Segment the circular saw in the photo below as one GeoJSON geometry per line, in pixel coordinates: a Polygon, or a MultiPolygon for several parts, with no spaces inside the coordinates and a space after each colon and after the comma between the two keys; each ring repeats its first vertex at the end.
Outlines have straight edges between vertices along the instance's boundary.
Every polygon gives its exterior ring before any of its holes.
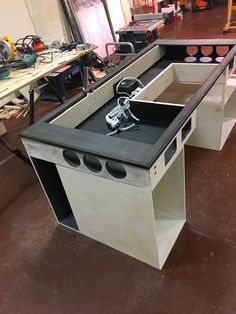
{"type": "Polygon", "coordinates": [[[11,47],[9,43],[7,41],[0,39],[0,55],[3,56],[1,57],[5,59],[5,61],[9,59],[11,55],[11,47]]]}
{"type": "Polygon", "coordinates": [[[2,79],[6,77],[10,74],[10,67],[7,61],[8,61],[11,55],[11,51],[12,51],[10,44],[7,41],[0,39],[0,79],[2,79]]]}

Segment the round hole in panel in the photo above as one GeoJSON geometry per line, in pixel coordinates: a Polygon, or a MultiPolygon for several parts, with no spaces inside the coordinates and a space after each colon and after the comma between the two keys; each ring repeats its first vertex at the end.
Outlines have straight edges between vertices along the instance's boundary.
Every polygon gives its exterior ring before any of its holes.
{"type": "Polygon", "coordinates": [[[63,156],[66,162],[70,165],[74,167],[76,167],[80,166],[80,160],[79,158],[74,151],[69,150],[65,149],[63,152],[63,156]]]}
{"type": "Polygon", "coordinates": [[[201,46],[201,50],[200,48],[201,52],[201,54],[204,56],[210,56],[213,52],[213,46],[201,46]]]}
{"type": "Polygon", "coordinates": [[[187,56],[189,57],[185,57],[184,61],[188,63],[192,63],[197,61],[197,58],[194,56],[187,56]]]}
{"type": "Polygon", "coordinates": [[[222,57],[226,55],[229,51],[229,46],[216,46],[216,52],[219,57],[222,57]]]}
{"type": "Polygon", "coordinates": [[[93,155],[85,154],[87,155],[84,155],[83,159],[84,163],[88,169],[89,169],[94,172],[99,173],[97,172],[101,172],[102,168],[102,164],[101,163],[97,157],[93,155]]]}
{"type": "Polygon", "coordinates": [[[106,164],[106,168],[110,175],[116,178],[121,179],[125,178],[127,173],[123,165],[117,162],[113,161],[107,161],[106,164]]]}
{"type": "Polygon", "coordinates": [[[200,61],[200,62],[204,63],[208,63],[212,61],[212,58],[207,56],[204,56],[199,59],[200,61]]]}
{"type": "Polygon", "coordinates": [[[216,63],[217,61],[219,63],[223,61],[224,57],[223,56],[220,56],[216,57],[215,61],[216,59],[216,63]]]}
{"type": "Polygon", "coordinates": [[[187,46],[186,48],[186,52],[188,56],[184,58],[184,61],[188,63],[196,62],[197,60],[196,54],[198,53],[198,46],[187,46]]]}
{"type": "Polygon", "coordinates": [[[213,46],[201,46],[201,52],[203,56],[199,59],[201,61],[199,62],[206,63],[212,62],[212,57],[209,56],[212,55],[213,51],[213,46]]]}

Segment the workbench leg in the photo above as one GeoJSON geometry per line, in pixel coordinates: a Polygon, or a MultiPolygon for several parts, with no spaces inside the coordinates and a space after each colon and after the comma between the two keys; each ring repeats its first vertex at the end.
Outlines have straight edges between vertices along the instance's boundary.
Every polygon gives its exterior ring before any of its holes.
{"type": "Polygon", "coordinates": [[[47,83],[49,87],[56,96],[61,104],[63,104],[63,100],[62,98],[54,86],[51,82],[47,77],[44,77],[44,78],[47,83]]]}
{"type": "Polygon", "coordinates": [[[83,69],[83,85],[86,90],[88,87],[88,80],[89,72],[89,68],[88,66],[84,66],[83,69]]]}
{"type": "Polygon", "coordinates": [[[233,0],[228,0],[227,18],[227,22],[223,29],[223,32],[228,32],[230,29],[232,16],[233,0]]]}
{"type": "Polygon", "coordinates": [[[89,73],[90,76],[92,81],[95,82],[97,81],[96,77],[94,73],[90,67],[89,70],[88,69],[89,73]]]}
{"type": "Polygon", "coordinates": [[[29,123],[30,125],[34,124],[34,89],[32,88],[29,89],[30,103],[30,108],[29,112],[30,118],[29,123]]]}

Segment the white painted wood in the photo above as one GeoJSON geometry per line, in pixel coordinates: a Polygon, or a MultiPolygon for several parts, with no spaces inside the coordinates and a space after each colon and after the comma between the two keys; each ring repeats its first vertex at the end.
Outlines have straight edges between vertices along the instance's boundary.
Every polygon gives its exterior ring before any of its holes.
{"type": "Polygon", "coordinates": [[[104,159],[98,159],[102,162],[103,170],[99,173],[94,173],[86,168],[81,157],[81,165],[77,168],[68,165],[63,158],[63,149],[24,138],[23,142],[30,158],[36,158],[55,163],[75,218],[79,228],[79,232],[159,269],[161,269],[172,248],[185,221],[184,160],[183,144],[179,143],[177,147],[183,147],[161,171],[162,177],[154,184],[154,180],[150,178],[154,169],[150,171],[127,165],[123,165],[127,172],[127,177],[123,180],[112,177],[106,173],[104,159]]]}
{"type": "Polygon", "coordinates": [[[51,123],[62,126],[73,128],[83,121],[103,105],[114,96],[113,85],[123,78],[132,76],[133,77],[138,77],[145,71],[149,68],[163,56],[164,52],[162,48],[158,46],[156,46],[139,59],[123,70],[116,75],[93,92],[76,104],[51,121],[51,123]]]}
{"type": "MultiPolygon", "coordinates": [[[[185,104],[193,94],[201,85],[207,78],[213,70],[217,65],[209,64],[210,65],[196,64],[191,64],[181,63],[179,64],[173,63],[164,70],[145,86],[133,99],[138,100],[144,100],[153,101],[155,100],[170,103],[180,103],[185,104]],[[173,87],[169,91],[172,95],[171,99],[168,99],[167,95],[162,95],[163,92],[170,88],[173,83],[173,87]],[[188,93],[187,86],[191,90],[192,94],[188,93]],[[183,98],[182,102],[178,101],[178,98],[183,98]],[[184,99],[182,96],[187,94],[184,99]],[[183,86],[181,89],[181,83],[183,86]]],[[[220,77],[218,81],[222,80],[220,77]]]]}
{"type": "MultiPolygon", "coordinates": [[[[199,105],[197,109],[196,128],[189,140],[187,144],[194,146],[216,150],[221,150],[234,125],[236,116],[236,95],[235,91],[236,83],[236,78],[230,73],[228,68],[227,68],[218,79],[199,105]]],[[[164,103],[185,105],[217,66],[214,64],[173,64],[168,67],[149,83],[143,90],[133,98],[137,101],[154,101],[164,103]]]]}
{"type": "Polygon", "coordinates": [[[223,147],[223,146],[225,143],[229,135],[235,124],[236,120],[235,118],[229,117],[224,117],[223,120],[222,127],[221,140],[220,147],[220,151],[223,147]]]}
{"type": "Polygon", "coordinates": [[[224,110],[224,117],[228,118],[233,117],[231,118],[236,118],[236,91],[235,88],[230,98],[227,99],[229,100],[225,103],[224,110]]]}
{"type": "MultiPolygon", "coordinates": [[[[191,63],[174,63],[174,81],[186,82],[201,83],[205,80],[207,79],[207,78],[217,66],[217,64],[197,64],[191,63]]],[[[223,74],[217,81],[217,83],[222,83],[226,80],[223,74]]]]}
{"type": "MultiPolygon", "coordinates": [[[[229,85],[227,69],[200,104],[196,112],[191,117],[191,127],[186,137],[182,136],[183,127],[172,140],[176,140],[176,149],[169,161],[165,161],[165,152],[158,158],[149,171],[135,167],[123,165],[127,172],[126,178],[121,180],[111,177],[105,168],[106,160],[99,157],[103,170],[99,173],[92,173],[83,162],[83,154],[77,153],[82,163],[77,169],[71,166],[63,159],[63,149],[25,139],[24,144],[30,157],[35,157],[55,163],[78,226],[81,233],[86,235],[157,268],[162,268],[186,220],[185,201],[184,156],[184,145],[192,133],[190,141],[199,146],[214,149],[221,149],[236,119],[235,99],[236,93],[232,88],[232,81],[229,85]],[[197,130],[192,134],[196,124],[197,130]]],[[[170,88],[169,95],[164,95],[167,102],[172,91],[170,85],[177,82],[173,89],[175,94],[174,99],[180,106],[185,105],[191,96],[192,89],[197,89],[205,78],[212,70],[212,66],[200,65],[199,69],[191,66],[191,74],[193,69],[200,73],[195,82],[193,76],[189,76],[189,81],[185,81],[188,76],[188,65],[184,64],[184,73],[177,74],[182,70],[180,66],[175,67],[171,66],[143,89],[136,97],[136,101],[143,102],[147,101],[155,103],[157,96],[159,98],[166,88],[170,88]],[[191,91],[187,90],[182,100],[176,94],[179,84],[185,84],[191,91]]],[[[53,123],[73,128],[100,107],[113,96],[113,84],[124,76],[139,76],[150,64],[148,59],[143,59],[140,67],[140,61],[118,74],[103,86],[69,109],[59,117],[54,119],[53,123]],[[144,60],[148,63],[143,66],[144,60]]],[[[149,58],[157,59],[156,47],[150,53],[149,58]]],[[[162,51],[158,50],[160,58],[162,51]]],[[[169,102],[167,106],[174,104],[169,102]]]]}
{"type": "Polygon", "coordinates": [[[184,165],[184,155],[182,150],[154,190],[148,190],[135,186],[126,184],[105,178],[82,172],[76,171],[70,168],[57,165],[57,168],[74,215],[81,233],[142,261],[159,269],[162,268],[167,257],[170,252],[185,221],[184,165]]]}
{"type": "Polygon", "coordinates": [[[106,161],[108,161],[103,158],[99,157],[98,158],[102,165],[102,169],[100,173],[93,172],[87,168],[83,161],[84,154],[82,153],[76,152],[76,154],[79,158],[81,163],[79,167],[74,167],[68,164],[65,160],[63,156],[63,148],[50,145],[30,140],[31,139],[24,139],[23,142],[28,154],[32,157],[55,163],[55,164],[73,169],[74,171],[78,171],[85,172],[90,174],[93,173],[93,175],[105,178],[126,184],[130,184],[141,187],[148,190],[152,189],[152,184],[151,186],[149,171],[142,168],[138,168],[127,164],[122,164],[126,171],[126,177],[122,179],[119,179],[112,176],[110,174],[106,169],[106,161]]]}
{"type": "Polygon", "coordinates": [[[0,100],[0,108],[7,104],[8,103],[16,97],[16,94],[15,93],[5,98],[0,100]]]}
{"type": "Polygon", "coordinates": [[[225,87],[224,101],[222,101],[226,104],[230,97],[234,91],[236,87],[236,76],[235,78],[229,77],[231,78],[227,79],[225,87]]]}
{"type": "Polygon", "coordinates": [[[152,101],[156,99],[173,81],[174,79],[173,69],[174,65],[172,64],[171,64],[151,81],[132,99],[137,100],[141,100],[152,101]]]}
{"type": "Polygon", "coordinates": [[[156,227],[157,237],[157,242],[159,261],[160,267],[162,267],[165,261],[181,230],[186,220],[185,199],[185,186],[184,163],[184,150],[182,150],[172,165],[165,174],[153,192],[154,211],[156,227]]]}
{"type": "Polygon", "coordinates": [[[200,104],[197,109],[196,122],[196,128],[186,144],[190,145],[210,149],[219,150],[220,148],[221,137],[222,123],[222,111],[213,111],[211,106],[204,106],[204,104],[200,104]]]}
{"type": "Polygon", "coordinates": [[[28,148],[29,142],[33,144],[30,144],[35,147],[37,147],[37,142],[23,138],[22,139],[23,145],[25,146],[27,154],[31,161],[33,167],[40,183],[46,197],[52,210],[52,211],[57,223],[59,223],[59,221],[56,215],[50,199],[48,196],[43,184],[38,174],[37,170],[34,165],[31,158],[35,156],[31,155],[31,151],[30,148],[28,151],[28,148]]]}
{"type": "Polygon", "coordinates": [[[165,150],[152,166],[149,171],[150,171],[151,185],[153,190],[156,186],[157,186],[164,175],[172,165],[183,149],[185,144],[188,140],[191,135],[194,131],[196,126],[196,110],[189,119],[191,120],[191,129],[187,135],[183,140],[182,137],[182,129],[183,129],[185,125],[181,128],[172,141],[176,138],[177,147],[176,145],[176,150],[171,159],[166,165],[165,162],[165,153],[169,146],[172,142],[169,144],[165,150]]]}
{"type": "Polygon", "coordinates": [[[158,267],[158,261],[156,245],[155,226],[155,222],[152,204],[152,196],[150,192],[127,185],[88,174],[76,172],[71,169],[57,166],[58,171],[62,179],[63,185],[67,195],[80,231],[83,234],[112,247],[122,252],[132,256],[155,267],[158,267]]]}
{"type": "Polygon", "coordinates": [[[195,131],[188,141],[188,144],[191,145],[220,151],[227,139],[235,123],[236,113],[236,94],[235,89],[236,85],[234,79],[228,75],[229,72],[227,68],[219,80],[220,84],[219,83],[215,84],[205,97],[198,107],[197,112],[197,126],[195,131]]]}

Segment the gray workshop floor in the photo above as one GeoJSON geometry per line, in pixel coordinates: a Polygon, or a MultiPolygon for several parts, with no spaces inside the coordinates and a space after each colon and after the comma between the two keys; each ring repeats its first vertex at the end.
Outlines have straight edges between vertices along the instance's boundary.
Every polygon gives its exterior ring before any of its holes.
{"type": "MultiPolygon", "coordinates": [[[[236,313],[236,167],[235,159],[236,153],[236,128],[234,128],[221,152],[190,147],[186,147],[186,172],[187,222],[170,255],[162,271],[157,270],[91,239],[56,225],[47,201],[32,169],[19,160],[14,156],[0,167],[0,314],[124,314],[147,314],[202,314],[215,313],[232,314],[236,313]]],[[[193,13],[187,12],[183,21],[164,27],[161,33],[162,38],[235,38],[236,32],[222,35],[222,28],[226,20],[226,4],[215,4],[212,10],[193,13]]],[[[21,145],[17,136],[27,125],[27,120],[22,119],[16,120],[12,119],[6,122],[9,132],[3,137],[21,149],[21,145]]],[[[42,102],[37,104],[37,119],[59,104],[42,102]]],[[[0,160],[8,156],[8,152],[0,146],[0,160]]]]}

